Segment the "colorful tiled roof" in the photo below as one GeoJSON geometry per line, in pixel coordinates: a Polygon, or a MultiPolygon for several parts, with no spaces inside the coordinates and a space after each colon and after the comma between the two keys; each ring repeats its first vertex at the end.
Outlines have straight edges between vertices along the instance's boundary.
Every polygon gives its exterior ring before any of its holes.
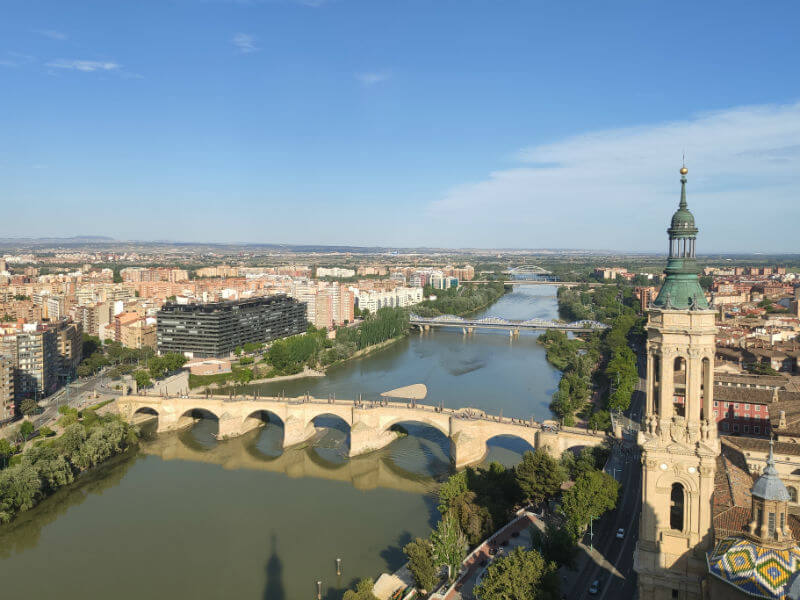
{"type": "Polygon", "coordinates": [[[708,569],[711,574],[749,595],[770,600],[786,600],[791,576],[800,569],[800,547],[796,546],[786,550],[778,550],[761,547],[752,541],[739,537],[729,537],[720,541],[714,549],[707,554],[708,569]]]}

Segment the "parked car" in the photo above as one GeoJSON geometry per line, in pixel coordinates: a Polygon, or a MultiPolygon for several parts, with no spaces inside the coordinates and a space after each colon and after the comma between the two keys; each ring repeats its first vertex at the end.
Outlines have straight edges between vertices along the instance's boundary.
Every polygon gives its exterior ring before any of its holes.
{"type": "Polygon", "coordinates": [[[619,528],[616,533],[616,538],[619,539],[624,539],[625,535],[625,531],[624,528],[619,528]]]}
{"type": "Polygon", "coordinates": [[[593,581],[588,590],[589,595],[595,595],[599,593],[600,589],[600,580],[599,579],[593,581]]]}

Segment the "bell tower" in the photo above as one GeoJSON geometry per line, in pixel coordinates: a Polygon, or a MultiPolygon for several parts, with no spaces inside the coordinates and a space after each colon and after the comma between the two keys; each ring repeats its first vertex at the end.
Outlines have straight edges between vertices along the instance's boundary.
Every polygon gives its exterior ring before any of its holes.
{"type": "Polygon", "coordinates": [[[687,169],[684,165],[681,170],[681,191],[679,207],[673,216],[668,230],[669,254],[664,283],[657,298],[648,310],[646,404],[642,430],[639,434],[643,465],[642,508],[635,560],[640,600],[698,600],[702,599],[701,580],[707,571],[704,551],[711,547],[712,509],[711,505],[716,461],[720,448],[713,406],[713,378],[715,346],[715,311],[710,309],[699,283],[699,270],[695,255],[695,244],[698,231],[686,200],[687,169]]]}

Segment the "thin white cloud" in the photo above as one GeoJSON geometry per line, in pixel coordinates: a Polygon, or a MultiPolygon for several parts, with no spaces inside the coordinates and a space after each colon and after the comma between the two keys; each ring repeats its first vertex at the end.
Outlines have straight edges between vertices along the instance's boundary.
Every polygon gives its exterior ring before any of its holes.
{"type": "Polygon", "coordinates": [[[108,61],[78,60],[57,59],[46,64],[46,66],[53,68],[86,72],[105,71],[115,71],[120,69],[120,65],[114,62],[108,61]]]}
{"type": "Polygon", "coordinates": [[[34,32],[39,34],[50,39],[59,41],[63,41],[67,39],[67,35],[61,32],[55,30],[43,29],[35,29],[34,32]]]}
{"type": "Polygon", "coordinates": [[[259,50],[255,43],[255,37],[245,33],[236,33],[233,37],[231,41],[241,54],[247,54],[255,52],[259,50]]]}
{"type": "Polygon", "coordinates": [[[371,86],[389,79],[389,74],[385,72],[364,72],[362,73],[357,73],[355,76],[360,83],[365,86],[371,86]]]}
{"type": "Polygon", "coordinates": [[[0,58],[0,66],[15,68],[32,62],[37,59],[33,56],[16,52],[8,52],[0,58]]]}
{"type": "Polygon", "coordinates": [[[487,232],[506,227],[508,243],[518,247],[569,247],[655,250],[664,244],[666,220],[674,209],[679,189],[677,170],[685,150],[689,169],[689,203],[701,227],[702,249],[772,251],[796,249],[794,229],[800,221],[797,194],[800,183],[800,103],[787,105],[749,106],[702,114],[682,121],[592,132],[524,149],[517,154],[519,165],[490,173],[485,179],[456,186],[428,206],[429,217],[462,226],[479,243],[489,241],[487,232]]]}

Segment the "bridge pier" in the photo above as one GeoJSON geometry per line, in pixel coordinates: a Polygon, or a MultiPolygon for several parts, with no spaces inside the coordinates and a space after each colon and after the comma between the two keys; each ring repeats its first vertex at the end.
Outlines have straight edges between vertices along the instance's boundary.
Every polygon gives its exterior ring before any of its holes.
{"type": "Polygon", "coordinates": [[[316,431],[314,424],[310,421],[306,421],[290,415],[286,420],[284,424],[284,434],[283,447],[286,448],[303,443],[315,435],[316,431]]]}
{"type": "Polygon", "coordinates": [[[471,436],[464,431],[459,431],[451,436],[450,441],[450,459],[455,469],[459,470],[469,465],[482,461],[487,453],[487,447],[485,441],[471,436]]]}
{"type": "Polygon", "coordinates": [[[385,431],[371,427],[363,422],[357,422],[351,427],[350,438],[350,447],[349,456],[352,457],[371,452],[381,449],[393,442],[397,437],[397,433],[391,430],[385,431]]]}

